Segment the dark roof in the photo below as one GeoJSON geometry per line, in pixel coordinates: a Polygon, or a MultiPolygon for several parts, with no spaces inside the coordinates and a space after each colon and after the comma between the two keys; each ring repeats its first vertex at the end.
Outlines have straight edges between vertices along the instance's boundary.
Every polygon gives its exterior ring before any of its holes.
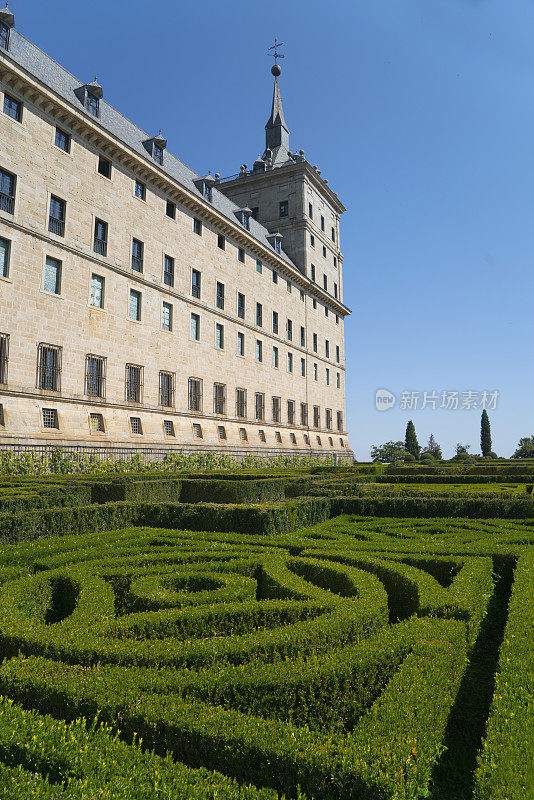
{"type": "MultiPolygon", "coordinates": [[[[74,92],[87,85],[77,79],[54,60],[16,30],[11,30],[9,52],[1,54],[13,61],[81,112],[85,113],[83,107],[74,92]]],[[[91,122],[97,122],[107,131],[119,139],[146,160],[149,160],[143,142],[151,137],[103,99],[100,102],[100,116],[98,120],[89,115],[91,122]]],[[[201,177],[166,149],[163,167],[157,166],[171,178],[179,183],[194,194],[199,194],[195,182],[201,177]]],[[[234,224],[238,206],[214,187],[212,201],[210,205],[234,224]]],[[[268,239],[268,231],[258,222],[250,217],[250,231],[246,232],[251,234],[266,248],[274,251],[268,239]]],[[[295,269],[299,271],[291,259],[282,250],[281,257],[295,269]]]]}

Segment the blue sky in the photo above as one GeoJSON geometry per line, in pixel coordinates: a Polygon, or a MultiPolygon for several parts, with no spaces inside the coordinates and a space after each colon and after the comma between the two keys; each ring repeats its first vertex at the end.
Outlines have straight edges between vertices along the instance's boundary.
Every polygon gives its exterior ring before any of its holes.
{"type": "Polygon", "coordinates": [[[263,129],[270,110],[272,80],[266,50],[276,36],[285,43],[281,87],[292,150],[304,149],[310,162],[317,165],[348,208],[342,219],[345,301],[354,312],[346,324],[347,410],[350,439],[358,459],[368,460],[370,445],[403,437],[407,420],[413,418],[421,444],[432,431],[448,457],[457,442],[470,443],[478,453],[480,409],[440,409],[442,391],[468,392],[499,391],[498,408],[489,411],[495,451],[510,456],[520,436],[534,434],[534,371],[532,367],[534,287],[534,0],[341,0],[327,4],[315,0],[260,3],[204,0],[193,3],[92,0],[91,4],[61,0],[52,4],[29,0],[11,0],[17,28],[84,81],[97,74],[108,100],[147,131],[163,128],[171,150],[198,172],[235,173],[243,161],[251,164],[264,145],[263,129]],[[399,398],[394,409],[380,413],[375,409],[375,390],[386,387],[399,398]],[[402,391],[420,392],[417,410],[400,408],[402,391]],[[423,391],[438,393],[436,408],[420,409],[423,391]]]}

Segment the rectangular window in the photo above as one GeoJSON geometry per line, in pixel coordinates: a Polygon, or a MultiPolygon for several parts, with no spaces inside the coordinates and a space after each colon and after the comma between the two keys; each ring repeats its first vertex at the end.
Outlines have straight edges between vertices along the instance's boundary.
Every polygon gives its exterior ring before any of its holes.
{"type": "Polygon", "coordinates": [[[325,219],[323,215],[322,214],[320,220],[321,226],[321,230],[324,231],[325,229],[325,219]]]}
{"type": "Polygon", "coordinates": [[[166,200],[166,215],[170,218],[174,220],[176,217],[176,207],[175,203],[169,200],[166,200]]]}
{"type": "Polygon", "coordinates": [[[155,162],[160,165],[163,165],[164,153],[164,149],[160,146],[154,143],[153,152],[153,157],[155,162]]]}
{"type": "Polygon", "coordinates": [[[255,417],[257,421],[263,421],[265,418],[265,395],[262,393],[255,393],[255,417]]]}
{"type": "Polygon", "coordinates": [[[90,413],[89,418],[89,422],[90,432],[95,433],[105,433],[104,419],[102,413],[90,413]]]}
{"type": "Polygon", "coordinates": [[[273,349],[272,353],[273,357],[272,359],[274,368],[278,368],[279,366],[279,352],[278,347],[274,346],[273,345],[273,349]]]}
{"type": "Polygon", "coordinates": [[[273,269],[272,275],[272,279],[273,283],[277,284],[278,282],[278,273],[274,270],[273,269]]]}
{"type": "Polygon", "coordinates": [[[200,315],[193,313],[191,313],[190,328],[191,335],[191,339],[198,341],[200,340],[200,315]]]}
{"type": "Polygon", "coordinates": [[[240,428],[239,431],[240,437],[242,441],[246,442],[248,441],[248,437],[247,432],[245,428],[240,428]]]}
{"type": "Polygon", "coordinates": [[[13,215],[14,210],[15,196],[16,179],[14,175],[4,170],[0,169],[0,210],[13,215]]]}
{"type": "Polygon", "coordinates": [[[107,256],[108,229],[108,223],[96,218],[95,222],[94,239],[93,249],[98,255],[107,256]]]}
{"type": "Polygon", "coordinates": [[[106,366],[106,360],[104,357],[92,354],[88,354],[86,358],[85,383],[85,394],[90,397],[105,398],[106,366]]]}
{"type": "Polygon", "coordinates": [[[329,310],[327,306],[325,305],[324,309],[325,315],[325,317],[328,317],[329,310]]]}
{"type": "Polygon", "coordinates": [[[262,304],[257,302],[256,307],[256,324],[258,327],[262,327],[263,315],[263,311],[262,304]]]}
{"type": "Polygon", "coordinates": [[[279,216],[282,217],[287,217],[288,215],[288,202],[286,199],[285,201],[281,201],[279,204],[279,216]]]}
{"type": "Polygon", "coordinates": [[[306,445],[310,445],[310,438],[308,434],[304,434],[304,441],[306,445]]]}
{"type": "Polygon", "coordinates": [[[247,417],[247,403],[246,390],[241,388],[236,388],[236,417],[243,419],[247,417]]]}
{"type": "Polygon", "coordinates": [[[196,412],[202,412],[202,402],[203,398],[202,387],[202,379],[192,377],[188,379],[188,410],[196,412]]]}
{"type": "Polygon", "coordinates": [[[173,288],[174,284],[174,258],[164,254],[164,284],[173,288]]]}
{"type": "Polygon", "coordinates": [[[333,256],[333,265],[335,269],[337,266],[337,260],[336,256],[333,256]]]}
{"type": "Polygon", "coordinates": [[[192,424],[193,436],[194,438],[198,438],[202,439],[203,438],[203,434],[202,427],[199,423],[194,423],[192,424]]]}
{"type": "Polygon", "coordinates": [[[288,293],[292,293],[292,284],[290,280],[287,280],[286,285],[287,291],[288,293]]]}
{"type": "Polygon", "coordinates": [[[338,287],[337,283],[334,282],[334,296],[336,300],[338,297],[338,287]]]}
{"type": "Polygon", "coordinates": [[[191,295],[197,299],[201,299],[201,272],[193,268],[192,272],[191,295]]]}
{"type": "Polygon", "coordinates": [[[300,406],[300,422],[301,426],[307,426],[308,424],[308,407],[306,403],[301,403],[300,406]]]}
{"type": "Polygon", "coordinates": [[[163,330],[171,332],[173,328],[173,305],[167,302],[162,302],[162,328],[163,330]]]}
{"type": "Polygon", "coordinates": [[[318,435],[317,434],[316,439],[318,446],[322,446],[322,444],[321,437],[318,435]]]}
{"type": "Polygon", "coordinates": [[[280,397],[274,396],[272,398],[272,421],[279,424],[281,416],[281,401],[280,397]]]}
{"type": "Polygon", "coordinates": [[[304,377],[306,376],[306,363],[305,358],[301,358],[301,376],[304,377]]]}
{"type": "Polygon", "coordinates": [[[201,237],[202,233],[202,224],[201,220],[197,218],[193,218],[193,232],[201,237]]]}
{"type": "Polygon", "coordinates": [[[339,324],[339,317],[336,313],[335,318],[336,324],[339,324]]]}
{"type": "Polygon", "coordinates": [[[314,310],[317,309],[317,302],[315,298],[312,298],[312,305],[314,310]]]}
{"type": "Polygon", "coordinates": [[[104,277],[98,275],[93,273],[91,276],[90,295],[90,305],[97,308],[104,308],[104,291],[105,281],[104,277]]]}
{"type": "Polygon", "coordinates": [[[308,216],[311,218],[309,219],[313,219],[313,210],[312,203],[309,203],[308,206],[308,216]]]}
{"type": "Polygon", "coordinates": [[[337,430],[341,432],[342,430],[343,432],[343,414],[340,410],[337,413],[337,430]]]}
{"type": "Polygon", "coordinates": [[[141,273],[143,272],[144,250],[144,243],[141,241],[134,238],[132,242],[131,266],[133,270],[141,273]]]}
{"type": "Polygon", "coordinates": [[[318,379],[318,367],[317,363],[314,363],[313,367],[314,379],[316,382],[318,379]]]}
{"type": "Polygon", "coordinates": [[[327,251],[325,246],[323,246],[322,250],[323,254],[323,258],[326,258],[327,256],[327,251]]]}
{"type": "Polygon", "coordinates": [[[7,334],[0,333],[0,385],[7,386],[8,378],[9,345],[9,335],[7,334]]]}
{"type": "Polygon", "coordinates": [[[4,104],[3,109],[5,114],[9,116],[18,122],[21,122],[22,118],[22,103],[13,97],[5,93],[4,98],[4,104]]]}
{"type": "Polygon", "coordinates": [[[293,331],[292,320],[288,318],[286,325],[286,329],[287,339],[292,342],[293,335],[293,331]]]}
{"type": "Polygon", "coordinates": [[[264,443],[266,442],[266,438],[265,431],[261,429],[258,431],[259,440],[264,443]]]}
{"type": "Polygon", "coordinates": [[[59,422],[57,409],[42,408],[43,427],[46,428],[59,430],[59,422]]]}
{"type": "Polygon", "coordinates": [[[311,264],[311,278],[312,282],[315,282],[316,278],[316,270],[315,265],[311,264]]]}
{"type": "Polygon", "coordinates": [[[256,271],[258,274],[262,274],[262,262],[259,260],[257,260],[256,263],[256,271]]]}
{"type": "Polygon", "coordinates": [[[226,415],[226,385],[221,383],[214,383],[213,395],[214,405],[214,414],[219,415],[226,415]]]}
{"type": "Polygon", "coordinates": [[[99,98],[94,94],[86,89],[85,103],[85,107],[87,111],[95,117],[99,117],[99,98]]]}
{"type": "Polygon", "coordinates": [[[256,361],[261,363],[263,360],[263,352],[262,341],[260,340],[256,340],[256,361]]]}
{"type": "Polygon", "coordinates": [[[289,425],[295,425],[295,400],[287,400],[287,421],[289,425]]]}
{"type": "Polygon", "coordinates": [[[132,435],[142,435],[143,431],[141,419],[137,417],[130,417],[130,431],[132,435]]]}
{"type": "Polygon", "coordinates": [[[60,261],[51,257],[47,257],[45,262],[44,281],[43,288],[45,292],[59,295],[61,291],[61,277],[62,265],[60,261]]]}
{"type": "Polygon", "coordinates": [[[164,371],[159,371],[159,405],[166,408],[173,408],[175,404],[175,373],[164,371]]]}
{"type": "Polygon", "coordinates": [[[336,239],[335,233],[335,230],[333,226],[331,229],[331,238],[334,243],[336,239]]]}
{"type": "Polygon", "coordinates": [[[245,354],[245,337],[243,332],[238,332],[237,335],[237,355],[240,356],[244,356],[245,354]]]}
{"type": "Polygon", "coordinates": [[[332,428],[332,410],[330,409],[325,409],[325,425],[327,430],[331,430],[332,428]]]}
{"type": "Polygon", "coordinates": [[[98,165],[98,173],[105,177],[109,179],[111,178],[111,161],[102,156],[99,156],[98,165]]]}
{"type": "Polygon", "coordinates": [[[215,330],[215,343],[217,349],[224,349],[224,327],[221,323],[216,323],[215,330]]]}
{"type": "Polygon", "coordinates": [[[310,243],[312,248],[316,247],[315,246],[315,238],[313,234],[311,234],[310,237],[310,243]]]}
{"type": "Polygon", "coordinates": [[[135,290],[130,289],[129,298],[129,319],[136,321],[141,321],[141,293],[135,290]]]}
{"type": "Polygon", "coordinates": [[[272,326],[273,332],[274,334],[278,334],[279,328],[279,323],[278,312],[274,311],[273,310],[272,319],[272,326]]]}
{"type": "Polygon", "coordinates": [[[275,439],[277,443],[282,443],[282,437],[280,431],[275,431],[275,439]]]}
{"type": "Polygon", "coordinates": [[[244,263],[245,263],[245,250],[242,248],[238,248],[238,258],[239,262],[244,263]]]}
{"type": "Polygon", "coordinates": [[[318,348],[318,338],[317,333],[313,333],[313,352],[317,352],[318,348]]]}
{"type": "Polygon", "coordinates": [[[219,439],[223,440],[227,440],[226,430],[225,426],[218,426],[217,431],[218,429],[218,433],[219,439]]]}
{"type": "Polygon", "coordinates": [[[174,422],[171,420],[164,420],[163,424],[164,430],[164,435],[167,437],[175,437],[175,433],[174,422]]]}
{"type": "Polygon", "coordinates": [[[329,368],[326,368],[325,378],[326,382],[326,385],[330,385],[330,372],[329,368]]]}
{"type": "Polygon", "coordinates": [[[300,341],[301,347],[305,347],[306,343],[305,330],[304,326],[300,326],[300,341]]]}
{"type": "Polygon", "coordinates": [[[220,249],[225,250],[225,247],[226,241],[224,236],[219,234],[217,238],[217,244],[220,249]]]}
{"type": "Polygon", "coordinates": [[[7,25],[0,21],[0,45],[3,49],[7,50],[9,49],[10,29],[7,25]]]}
{"type": "Polygon", "coordinates": [[[320,410],[319,406],[314,406],[313,409],[313,424],[315,428],[319,428],[320,426],[320,410]]]}
{"type": "Polygon", "coordinates": [[[304,302],[305,298],[305,294],[304,290],[301,289],[300,292],[300,300],[304,302]]]}
{"type": "Polygon", "coordinates": [[[290,373],[294,372],[293,371],[293,354],[288,352],[287,357],[287,371],[290,373]]]}
{"type": "Polygon", "coordinates": [[[70,152],[71,139],[70,135],[60,128],[56,126],[55,135],[55,145],[59,148],[68,153],[70,152]]]}
{"type": "Polygon", "coordinates": [[[336,362],[339,363],[340,359],[340,346],[338,345],[336,345],[336,362]]]}
{"type": "Polygon", "coordinates": [[[330,345],[329,340],[325,340],[325,357],[328,358],[329,358],[330,354],[330,345]]]}
{"type": "Polygon", "coordinates": [[[136,178],[134,186],[134,195],[141,200],[145,201],[146,197],[146,185],[142,182],[136,178]]]}
{"type": "Polygon", "coordinates": [[[43,343],[39,343],[38,347],[36,388],[43,390],[60,392],[61,384],[61,365],[62,347],[43,343]]]}
{"type": "Polygon", "coordinates": [[[241,293],[238,293],[237,298],[237,314],[238,318],[243,319],[245,318],[245,295],[241,293]]]}
{"type": "Polygon", "coordinates": [[[51,233],[60,236],[64,236],[66,203],[61,199],[52,195],[50,200],[49,219],[49,224],[48,228],[51,233]]]}
{"type": "Polygon", "coordinates": [[[10,251],[11,243],[8,239],[0,238],[0,277],[7,278],[9,277],[10,251]]]}
{"type": "Polygon", "coordinates": [[[340,372],[336,373],[336,387],[339,389],[341,386],[340,372]]]}
{"type": "Polygon", "coordinates": [[[135,364],[126,364],[125,371],[125,398],[126,402],[137,403],[141,403],[143,394],[143,367],[135,364]]]}
{"type": "Polygon", "coordinates": [[[326,292],[328,289],[328,280],[327,275],[323,275],[323,287],[326,292]]]}
{"type": "Polygon", "coordinates": [[[217,281],[216,286],[216,305],[218,309],[224,310],[225,298],[225,288],[223,283],[217,281]]]}

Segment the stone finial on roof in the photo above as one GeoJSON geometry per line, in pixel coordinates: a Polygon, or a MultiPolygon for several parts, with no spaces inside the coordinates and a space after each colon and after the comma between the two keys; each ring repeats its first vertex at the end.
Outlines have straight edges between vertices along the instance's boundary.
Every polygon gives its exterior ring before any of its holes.
{"type": "Polygon", "coordinates": [[[277,64],[278,70],[275,77],[271,115],[265,126],[266,136],[266,149],[277,150],[281,147],[287,152],[289,149],[289,130],[286,125],[284,117],[279,85],[278,76],[281,71],[277,64]]]}
{"type": "Polygon", "coordinates": [[[9,10],[7,1],[4,8],[0,10],[0,22],[10,28],[14,26],[14,17],[13,13],[9,10]]]}

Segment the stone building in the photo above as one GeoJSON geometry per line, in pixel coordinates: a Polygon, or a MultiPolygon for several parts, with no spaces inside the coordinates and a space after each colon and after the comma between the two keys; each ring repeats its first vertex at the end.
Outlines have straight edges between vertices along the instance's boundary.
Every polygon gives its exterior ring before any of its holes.
{"type": "Polygon", "coordinates": [[[292,154],[282,108],[276,67],[272,113],[266,127],[266,148],[262,157],[231,179],[196,174],[170,153],[163,133],[146,134],[106,102],[99,81],[80,82],[16,30],[8,7],[0,12],[0,446],[60,445],[97,448],[178,448],[243,452],[351,455],[345,423],[344,317],[350,312],[343,302],[339,220],[344,207],[302,152],[292,154]]]}

